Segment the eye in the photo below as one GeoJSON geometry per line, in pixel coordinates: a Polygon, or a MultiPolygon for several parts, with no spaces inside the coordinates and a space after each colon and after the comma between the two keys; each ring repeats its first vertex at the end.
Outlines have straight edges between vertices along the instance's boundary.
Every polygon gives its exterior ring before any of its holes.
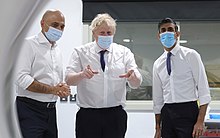
{"type": "Polygon", "coordinates": [[[112,35],[112,32],[110,31],[107,32],[108,35],[112,35]]]}
{"type": "Polygon", "coordinates": [[[58,28],[59,27],[59,23],[55,22],[51,23],[51,26],[55,28],[58,28]]]}
{"type": "Polygon", "coordinates": [[[61,25],[60,28],[63,30],[65,27],[65,25],[61,25]]]}
{"type": "Polygon", "coordinates": [[[54,23],[51,23],[50,27],[51,26],[55,28],[63,30],[65,26],[64,24],[56,22],[52,22],[54,23]]]}
{"type": "Polygon", "coordinates": [[[161,33],[166,32],[166,28],[161,28],[160,31],[161,33]]]}
{"type": "Polygon", "coordinates": [[[101,35],[105,35],[105,32],[101,31],[103,32],[98,33],[101,35]]]}
{"type": "Polygon", "coordinates": [[[174,32],[175,29],[172,27],[168,27],[167,31],[172,32],[174,32]]]}

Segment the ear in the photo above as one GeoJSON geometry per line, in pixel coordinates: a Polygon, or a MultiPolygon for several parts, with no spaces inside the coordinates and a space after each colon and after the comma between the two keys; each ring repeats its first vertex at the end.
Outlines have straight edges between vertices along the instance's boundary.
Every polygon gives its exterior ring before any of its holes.
{"type": "Polygon", "coordinates": [[[97,41],[98,40],[98,36],[96,35],[94,31],[92,31],[92,35],[94,40],[97,41]]]}
{"type": "Polygon", "coordinates": [[[160,33],[158,31],[157,37],[160,41],[160,33]]]}
{"type": "Polygon", "coordinates": [[[180,36],[180,32],[178,30],[176,33],[176,37],[179,37],[180,36]]]}
{"type": "Polygon", "coordinates": [[[40,23],[42,28],[44,25],[44,20],[43,21],[42,19],[40,23]]]}

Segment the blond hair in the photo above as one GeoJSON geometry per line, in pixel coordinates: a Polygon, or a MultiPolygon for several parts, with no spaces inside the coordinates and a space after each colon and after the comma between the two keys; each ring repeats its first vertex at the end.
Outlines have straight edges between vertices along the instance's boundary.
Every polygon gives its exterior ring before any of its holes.
{"type": "Polygon", "coordinates": [[[96,30],[98,27],[104,23],[105,23],[109,26],[113,27],[113,34],[115,33],[116,29],[116,23],[114,19],[107,13],[103,13],[101,14],[97,14],[96,16],[91,23],[90,28],[92,31],[96,30]]]}

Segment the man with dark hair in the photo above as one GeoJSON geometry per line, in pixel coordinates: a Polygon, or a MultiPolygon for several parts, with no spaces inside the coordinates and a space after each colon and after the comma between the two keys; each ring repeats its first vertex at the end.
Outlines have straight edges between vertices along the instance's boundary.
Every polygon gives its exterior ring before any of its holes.
{"type": "Polygon", "coordinates": [[[202,135],[204,127],[204,118],[206,113],[207,107],[211,100],[209,88],[204,66],[201,59],[199,53],[192,49],[184,47],[179,45],[178,40],[180,33],[176,24],[171,18],[164,18],[158,25],[158,38],[161,42],[164,49],[164,53],[154,62],[153,69],[153,100],[156,125],[155,130],[156,128],[155,138],[198,138],[202,135]]]}
{"type": "Polygon", "coordinates": [[[166,18],[162,20],[160,20],[162,21],[158,23],[158,29],[160,32],[160,27],[164,24],[168,23],[172,23],[176,26],[174,26],[176,33],[178,31],[178,27],[175,21],[170,18],[166,18]]]}

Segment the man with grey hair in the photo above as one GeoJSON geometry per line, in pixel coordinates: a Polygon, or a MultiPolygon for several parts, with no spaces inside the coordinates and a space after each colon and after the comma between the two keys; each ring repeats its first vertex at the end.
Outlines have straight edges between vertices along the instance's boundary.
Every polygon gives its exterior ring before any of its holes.
{"type": "Polygon", "coordinates": [[[98,14],[93,20],[90,27],[95,41],[76,48],[74,50],[70,59],[66,72],[66,80],[67,84],[77,86],[77,104],[80,108],[76,116],[76,138],[124,138],[127,128],[127,114],[124,109],[126,98],[126,82],[130,87],[135,88],[139,87],[142,81],[142,77],[139,72],[136,65],[133,53],[127,48],[119,44],[113,43],[113,39],[116,29],[116,22],[109,14],[105,13],[103,14],[98,14]]]}
{"type": "Polygon", "coordinates": [[[56,101],[58,97],[67,97],[70,93],[70,88],[67,84],[63,83],[63,70],[61,54],[60,50],[57,46],[56,41],[59,40],[62,35],[63,29],[64,31],[65,22],[63,14],[58,10],[49,10],[44,13],[41,22],[41,31],[38,35],[25,39],[20,55],[17,65],[17,76],[16,80],[17,90],[17,96],[16,100],[18,117],[19,122],[21,131],[24,138],[57,138],[58,136],[57,130],[56,109],[56,101]]]}

